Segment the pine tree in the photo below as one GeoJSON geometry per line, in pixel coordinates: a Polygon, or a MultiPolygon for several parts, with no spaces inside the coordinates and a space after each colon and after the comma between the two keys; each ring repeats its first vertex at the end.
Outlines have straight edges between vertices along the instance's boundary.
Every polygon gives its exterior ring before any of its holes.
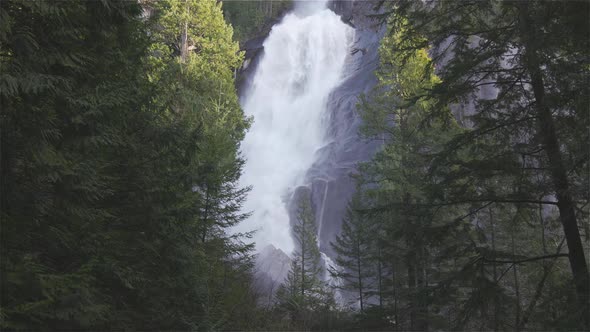
{"type": "MultiPolygon", "coordinates": [[[[563,275],[563,270],[547,268],[562,265],[561,239],[548,221],[560,216],[567,237],[576,246],[575,230],[567,229],[563,214],[569,202],[557,196],[556,171],[560,168],[556,154],[550,157],[547,153],[553,143],[547,139],[554,135],[561,144],[560,154],[570,161],[567,178],[559,181],[568,185],[567,195],[578,195],[577,216],[584,217],[588,191],[580,188],[588,179],[579,172],[586,166],[580,147],[588,144],[571,135],[587,125],[587,117],[579,112],[580,101],[587,100],[587,89],[576,97],[570,93],[588,74],[580,67],[587,42],[581,38],[587,22],[568,5],[534,2],[526,5],[511,2],[445,3],[410,3],[401,1],[388,3],[384,15],[391,26],[391,34],[384,38],[381,52],[380,87],[362,109],[368,135],[385,140],[385,147],[372,162],[363,166],[363,177],[371,184],[363,191],[374,200],[370,209],[392,219],[385,227],[391,239],[387,246],[398,246],[398,254],[415,249],[402,263],[407,269],[408,289],[418,285],[418,271],[425,271],[429,321],[456,329],[500,329],[504,326],[524,327],[523,307],[527,307],[529,318],[545,292],[562,292],[561,298],[546,298],[547,303],[568,308],[563,310],[544,308],[564,322],[585,311],[583,296],[578,296],[578,309],[566,305],[573,295],[562,282],[546,283],[550,276],[563,275]],[[545,105],[553,109],[552,119],[541,119],[532,80],[534,71],[530,64],[531,36],[547,42],[535,48],[537,65],[549,69],[542,73],[545,105]],[[416,54],[427,49],[432,59],[427,57],[416,67],[416,54]],[[453,128],[449,105],[462,128],[453,128]],[[444,312],[448,322],[441,321],[435,312],[444,312]],[[436,68],[438,79],[432,82],[432,68],[436,68]],[[556,241],[548,246],[547,235],[556,241]],[[555,128],[542,127],[552,121],[555,128]],[[409,110],[405,115],[394,112],[409,110]],[[492,307],[486,301],[494,298],[492,307]]],[[[573,267],[582,267],[579,247],[568,254],[573,267]]],[[[574,280],[584,280],[584,275],[574,268],[574,280]]],[[[576,215],[565,213],[570,223],[576,215]]],[[[389,247],[385,254],[394,257],[389,247]]]]}
{"type": "Polygon", "coordinates": [[[291,268],[284,284],[282,284],[277,292],[278,305],[288,312],[293,323],[302,328],[308,328],[313,321],[311,320],[314,309],[325,300],[326,290],[320,278],[320,274],[322,270],[317,238],[317,231],[309,198],[308,196],[304,196],[299,199],[296,217],[296,223],[293,228],[293,234],[297,248],[293,254],[291,268]]]}
{"type": "Polygon", "coordinates": [[[292,4],[291,0],[262,0],[254,2],[244,1],[226,1],[223,6],[225,19],[232,25],[234,31],[234,35],[237,40],[244,42],[250,39],[258,37],[268,32],[277,21],[283,13],[291,8],[292,4]]]}
{"type": "Polygon", "coordinates": [[[539,203],[555,210],[559,216],[568,249],[571,271],[578,296],[577,315],[587,311],[590,280],[579,228],[579,218],[588,215],[583,203],[587,200],[586,177],[587,134],[580,131],[588,126],[588,117],[581,103],[587,103],[589,89],[580,85],[589,75],[584,63],[588,47],[587,3],[581,8],[572,3],[518,2],[438,3],[432,6],[419,3],[391,2],[396,14],[390,16],[396,29],[410,23],[410,39],[420,36],[424,38],[423,44],[408,48],[424,47],[428,42],[432,45],[439,76],[443,82],[425,93],[426,97],[436,100],[439,107],[433,108],[432,116],[437,116],[438,110],[453,103],[458,103],[457,108],[468,108],[465,124],[471,128],[449,142],[433,164],[432,171],[442,180],[440,189],[446,202],[461,203],[492,202],[496,205],[518,205],[518,210],[534,210],[539,203]],[[468,182],[472,189],[466,191],[468,182]],[[573,133],[581,134],[574,139],[573,133]]]}
{"type": "Polygon", "coordinates": [[[17,1],[3,1],[0,5],[1,70],[0,87],[2,117],[1,147],[2,155],[1,179],[2,267],[2,327],[26,329],[80,329],[102,326],[113,315],[113,294],[105,292],[102,283],[102,274],[112,262],[109,256],[102,256],[110,242],[104,241],[106,232],[116,221],[117,209],[110,202],[116,187],[117,149],[128,147],[125,123],[132,121],[132,110],[142,102],[141,58],[145,54],[147,42],[141,32],[139,4],[109,1],[67,4],[61,3],[17,1]]]}
{"type": "MultiPolygon", "coordinates": [[[[241,212],[241,207],[249,188],[239,188],[237,184],[243,164],[238,148],[248,124],[239,106],[233,83],[233,70],[239,66],[241,59],[237,44],[232,41],[232,29],[224,22],[220,3],[213,1],[159,1],[150,4],[155,9],[149,29],[154,42],[151,46],[151,55],[148,59],[150,81],[158,86],[160,93],[151,101],[155,107],[163,108],[171,129],[180,130],[185,139],[183,145],[170,145],[182,158],[177,164],[166,167],[183,183],[183,199],[178,200],[179,190],[173,189],[180,208],[176,217],[186,218],[185,227],[173,230],[177,247],[183,251],[170,261],[181,260],[187,275],[170,284],[172,294],[184,283],[195,293],[183,292],[184,299],[158,309],[158,314],[167,313],[171,316],[186,315],[181,321],[192,323],[187,328],[217,329],[230,323],[229,318],[240,303],[251,300],[252,295],[243,283],[249,283],[252,266],[252,245],[243,244],[244,234],[230,234],[228,230],[249,216],[241,212]]],[[[244,311],[253,310],[251,306],[244,306],[244,311]]],[[[177,280],[177,276],[165,276],[171,280],[177,280]]]]}
{"type": "Polygon", "coordinates": [[[248,189],[236,186],[243,163],[237,150],[248,124],[239,106],[233,83],[233,71],[242,61],[230,27],[224,23],[220,4],[213,0],[185,2],[122,2],[114,1],[62,3],[10,1],[0,2],[1,74],[1,175],[2,275],[1,322],[3,329],[91,329],[217,329],[227,325],[232,314],[243,319],[233,321],[234,326],[248,323],[242,318],[253,312],[255,299],[247,287],[251,277],[251,246],[243,244],[244,234],[229,235],[228,228],[247,217],[239,211],[248,189]],[[180,34],[174,19],[186,19],[186,53],[175,53],[180,34]],[[143,17],[142,10],[151,8],[151,16],[143,17]]]}
{"type": "Polygon", "coordinates": [[[360,312],[362,315],[367,305],[367,301],[376,278],[372,259],[374,256],[372,250],[374,231],[366,218],[363,218],[355,209],[360,208],[358,196],[350,202],[347,211],[346,216],[343,221],[341,234],[337,236],[335,241],[331,244],[337,255],[336,262],[340,269],[331,271],[332,276],[339,279],[344,283],[341,287],[345,290],[356,293],[356,300],[358,301],[360,312]]]}

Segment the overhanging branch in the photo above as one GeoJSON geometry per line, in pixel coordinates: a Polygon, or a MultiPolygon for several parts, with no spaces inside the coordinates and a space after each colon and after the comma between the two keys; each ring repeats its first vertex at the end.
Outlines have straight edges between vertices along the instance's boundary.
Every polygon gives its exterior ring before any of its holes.
{"type": "Polygon", "coordinates": [[[519,264],[534,261],[547,259],[561,257],[566,257],[570,256],[566,253],[561,253],[559,254],[547,255],[528,258],[524,259],[516,260],[493,260],[483,257],[482,260],[487,263],[509,264],[519,264]]]}

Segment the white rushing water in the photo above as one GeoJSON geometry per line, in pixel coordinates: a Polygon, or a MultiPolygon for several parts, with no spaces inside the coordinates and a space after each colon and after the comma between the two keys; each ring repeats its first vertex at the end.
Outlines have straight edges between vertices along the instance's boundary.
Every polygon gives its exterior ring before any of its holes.
{"type": "Polygon", "coordinates": [[[246,160],[240,185],[253,187],[244,206],[244,210],[253,212],[252,216],[238,227],[238,231],[257,230],[254,240],[259,250],[271,244],[289,254],[295,249],[290,233],[289,219],[286,207],[286,200],[294,188],[303,184],[305,173],[317,159],[316,153],[326,142],[327,113],[326,106],[329,94],[342,80],[344,63],[354,30],[341,21],[340,17],[326,8],[325,1],[311,1],[299,5],[295,12],[285,16],[280,24],[274,26],[264,44],[264,54],[256,70],[250,88],[242,98],[242,106],[247,116],[252,116],[254,121],[242,144],[241,150],[246,160]]]}

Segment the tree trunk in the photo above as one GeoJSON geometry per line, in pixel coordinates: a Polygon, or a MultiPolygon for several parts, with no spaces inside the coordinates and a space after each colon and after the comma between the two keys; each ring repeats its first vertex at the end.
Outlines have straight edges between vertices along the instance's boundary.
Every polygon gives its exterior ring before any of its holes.
{"type": "MultiPolygon", "coordinates": [[[[537,53],[539,48],[536,43],[538,34],[530,21],[528,9],[529,2],[523,1],[518,3],[520,11],[521,32],[525,50],[524,63],[529,73],[535,99],[535,107],[538,118],[538,133],[543,140],[543,144],[548,158],[551,177],[556,195],[560,218],[569,251],[569,260],[576,289],[581,312],[587,314],[589,285],[590,280],[583,247],[575,213],[575,204],[570,192],[567,172],[563,162],[553,117],[551,111],[546,103],[544,80],[537,53]]],[[[585,326],[589,326],[589,315],[584,314],[585,326]]]]}
{"type": "Polygon", "coordinates": [[[426,297],[427,287],[426,264],[426,255],[424,245],[423,245],[421,236],[416,236],[416,248],[418,253],[416,263],[416,278],[417,302],[416,329],[420,331],[428,331],[428,323],[427,318],[428,314],[427,295],[426,297]]]}
{"type": "MultiPolygon", "coordinates": [[[[520,321],[520,314],[521,310],[520,303],[520,291],[518,275],[517,264],[513,264],[513,272],[515,292],[515,331],[519,331],[520,321]]],[[[511,232],[512,255],[515,256],[515,247],[514,232],[511,232]]]]}
{"type": "Polygon", "coordinates": [[[378,242],[377,246],[378,252],[378,288],[379,304],[379,308],[382,309],[383,308],[382,279],[382,264],[381,251],[381,247],[379,241],[378,242]]]}
{"type": "Polygon", "coordinates": [[[203,223],[202,227],[203,227],[201,235],[202,244],[206,242],[206,240],[208,229],[208,224],[209,204],[209,186],[206,186],[206,191],[205,208],[203,218],[203,223]]]}
{"type": "Polygon", "coordinates": [[[188,18],[190,14],[190,9],[188,1],[186,1],[186,5],[187,17],[185,22],[184,23],[183,30],[181,38],[181,46],[180,50],[181,54],[181,62],[185,64],[188,54],[188,18]]]}
{"type": "Polygon", "coordinates": [[[305,281],[305,243],[304,236],[302,236],[301,251],[301,292],[302,300],[304,299],[305,281]]]}
{"type": "Polygon", "coordinates": [[[409,296],[410,318],[410,330],[415,331],[417,326],[416,307],[416,281],[415,260],[414,253],[410,250],[407,256],[408,281],[408,286],[410,297],[409,296]]]}
{"type": "MultiPolygon", "coordinates": [[[[499,301],[498,297],[496,293],[494,293],[493,304],[494,309],[493,324],[493,330],[498,332],[498,327],[499,305],[499,301]]],[[[491,232],[492,250],[496,253],[495,236],[495,225],[491,207],[488,209],[491,227],[491,232]]],[[[492,265],[493,273],[493,277],[494,283],[498,283],[497,274],[497,267],[495,261],[492,265]]]]}
{"type": "Polygon", "coordinates": [[[395,330],[398,330],[399,323],[398,310],[398,304],[396,282],[396,277],[395,264],[392,263],[391,273],[392,279],[392,294],[394,305],[394,314],[395,326],[395,330]]]}
{"type": "MultiPolygon", "coordinates": [[[[543,271],[544,269],[543,275],[536,288],[535,293],[526,310],[520,323],[519,329],[524,330],[529,319],[532,314],[535,307],[542,294],[543,289],[546,281],[558,257],[555,257],[548,266],[544,260],[543,265],[543,271]]],[[[564,241],[562,240],[557,249],[556,254],[560,253],[564,241]]]]}
{"type": "Polygon", "coordinates": [[[362,315],[364,309],[363,306],[363,287],[361,269],[361,261],[360,257],[361,253],[360,246],[360,242],[358,238],[357,237],[356,249],[357,267],[357,271],[359,290],[360,311],[362,315]]]}

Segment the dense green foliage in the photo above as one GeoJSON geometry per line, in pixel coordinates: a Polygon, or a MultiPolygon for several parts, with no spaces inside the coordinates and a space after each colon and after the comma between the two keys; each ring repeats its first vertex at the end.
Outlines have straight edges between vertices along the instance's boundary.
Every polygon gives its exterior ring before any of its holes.
{"type": "Polygon", "coordinates": [[[279,17],[292,6],[292,0],[259,0],[253,1],[225,0],[223,6],[225,18],[233,26],[236,40],[243,42],[267,33],[279,17]]]}
{"type": "MultiPolygon", "coordinates": [[[[330,272],[333,278],[336,278],[341,281],[340,288],[357,293],[353,302],[358,301],[360,313],[364,314],[364,306],[367,298],[371,296],[370,290],[375,288],[373,282],[377,279],[381,282],[379,278],[375,278],[375,266],[380,264],[379,257],[375,257],[375,235],[379,231],[371,223],[367,223],[357,210],[361,208],[355,196],[346,212],[346,216],[342,224],[342,230],[340,235],[336,237],[335,242],[331,244],[338,256],[335,261],[339,269],[332,267],[330,272]]],[[[376,288],[381,291],[381,286],[376,288]]]]}
{"type": "Polygon", "coordinates": [[[250,281],[250,248],[242,244],[242,235],[228,235],[226,229],[246,217],[238,211],[248,189],[236,187],[243,163],[238,154],[238,146],[248,124],[238,104],[233,85],[233,72],[242,62],[230,27],[225,24],[220,5],[215,0],[170,1],[136,3],[115,1],[55,2],[3,1],[1,5],[1,37],[2,205],[2,283],[1,324],[3,329],[208,329],[234,326],[252,309],[250,289],[242,287],[250,281]],[[142,16],[142,9],[149,9],[149,17],[142,16]]]}
{"type": "MultiPolygon", "coordinates": [[[[383,147],[371,161],[363,164],[358,175],[360,190],[354,214],[361,222],[345,221],[342,236],[363,235],[362,228],[380,229],[364,238],[336,245],[342,263],[355,259],[366,262],[362,290],[358,271],[363,264],[347,269],[356,273],[356,298],[374,289],[377,299],[364,299],[371,305],[369,309],[394,320],[380,320],[379,328],[399,330],[451,329],[458,330],[588,329],[588,232],[588,109],[590,90],[584,83],[588,78],[588,4],[553,2],[442,2],[429,3],[400,1],[385,3],[383,19],[391,31],[382,41],[380,52],[379,84],[361,105],[364,135],[384,141],[383,147]],[[354,247],[360,243],[368,248],[362,256],[354,247]],[[370,256],[378,257],[377,265],[371,263],[370,256]]],[[[366,314],[358,317],[361,326],[374,327],[379,320],[366,314]]]]}
{"type": "Polygon", "coordinates": [[[332,291],[323,280],[320,251],[318,247],[317,232],[309,195],[303,195],[299,199],[295,224],[293,228],[296,249],[292,256],[291,268],[284,283],[279,288],[276,295],[277,299],[276,312],[287,316],[286,323],[279,329],[293,329],[297,330],[324,329],[330,327],[330,322],[336,312],[336,303],[332,291]]]}

